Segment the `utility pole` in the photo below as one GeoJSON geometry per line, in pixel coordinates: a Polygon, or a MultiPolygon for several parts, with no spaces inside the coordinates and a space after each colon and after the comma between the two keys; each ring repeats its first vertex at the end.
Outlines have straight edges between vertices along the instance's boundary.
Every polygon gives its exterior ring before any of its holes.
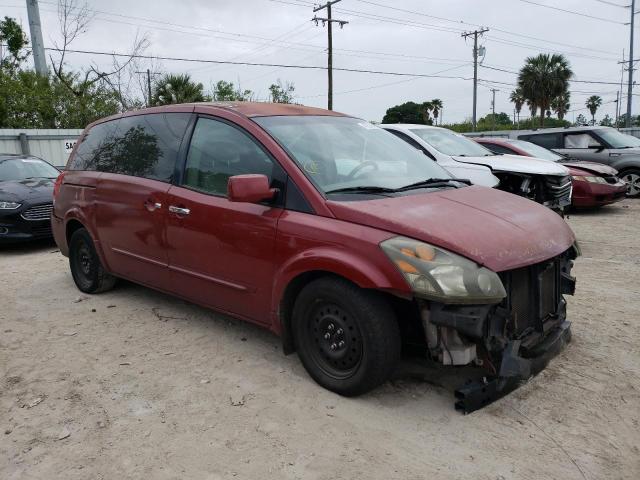
{"type": "Polygon", "coordinates": [[[42,35],[39,11],[38,0],[26,0],[30,32],[33,56],[36,73],[41,76],[48,76],[48,72],[47,68],[42,35]]]}
{"type": "Polygon", "coordinates": [[[496,125],[495,106],[495,95],[498,90],[494,88],[495,89],[491,89],[492,95],[492,130],[495,130],[496,125]]]}
{"type": "Polygon", "coordinates": [[[631,127],[632,96],[633,80],[633,62],[634,30],[635,6],[635,0],[632,0],[630,12],[630,44],[628,72],[628,87],[627,102],[626,127],[631,127]]]}
{"type": "Polygon", "coordinates": [[[332,19],[331,6],[336,3],[342,0],[332,0],[323,5],[313,8],[314,13],[326,8],[327,10],[327,17],[325,18],[314,16],[313,20],[317,26],[318,22],[322,22],[323,26],[327,25],[328,30],[328,110],[333,110],[333,92],[332,57],[333,50],[332,45],[332,23],[338,23],[342,29],[345,24],[350,23],[347,21],[332,19]]]}
{"type": "Polygon", "coordinates": [[[617,91],[616,94],[616,102],[615,100],[616,106],[615,123],[615,127],[619,129],[619,122],[620,102],[620,91],[617,91]]]}
{"type": "Polygon", "coordinates": [[[474,70],[473,93],[473,104],[472,127],[472,131],[475,131],[477,123],[476,121],[477,105],[477,80],[478,58],[478,36],[482,36],[486,32],[490,30],[487,28],[481,28],[480,30],[476,30],[472,32],[464,32],[461,36],[466,39],[467,37],[472,36],[474,37],[473,57],[474,61],[474,70]]]}
{"type": "Polygon", "coordinates": [[[152,97],[151,76],[153,75],[157,75],[160,73],[156,72],[151,72],[150,69],[146,69],[146,71],[137,71],[134,73],[141,74],[145,74],[147,78],[147,92],[148,96],[147,103],[147,107],[153,106],[152,97]]]}

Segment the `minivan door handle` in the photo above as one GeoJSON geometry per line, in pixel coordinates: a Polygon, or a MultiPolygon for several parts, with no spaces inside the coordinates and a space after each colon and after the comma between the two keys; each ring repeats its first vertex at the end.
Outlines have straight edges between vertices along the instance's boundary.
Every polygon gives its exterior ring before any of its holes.
{"type": "Polygon", "coordinates": [[[148,211],[152,212],[162,207],[162,204],[158,202],[153,202],[152,200],[148,200],[143,203],[145,207],[148,211]]]}
{"type": "Polygon", "coordinates": [[[172,205],[168,207],[169,211],[176,214],[181,216],[190,214],[190,209],[173,205],[172,205]]]}

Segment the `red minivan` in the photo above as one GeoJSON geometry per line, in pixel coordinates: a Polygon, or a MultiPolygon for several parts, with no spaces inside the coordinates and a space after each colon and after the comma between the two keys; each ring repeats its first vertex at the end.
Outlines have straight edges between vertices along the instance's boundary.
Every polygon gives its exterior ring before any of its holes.
{"type": "Polygon", "coordinates": [[[460,410],[471,411],[508,392],[541,369],[571,339],[564,295],[574,293],[575,281],[570,272],[579,251],[573,233],[562,218],[530,200],[454,178],[403,141],[364,120],[325,110],[298,106],[249,102],[188,104],[151,108],[103,119],[87,127],[55,185],[52,224],[56,242],[69,261],[73,279],[82,292],[95,293],[109,289],[121,277],[263,326],[282,336],[285,353],[297,352],[309,375],[321,385],[342,395],[359,395],[389,379],[405,345],[419,344],[434,361],[447,365],[477,365],[487,371],[483,380],[468,382],[456,392],[460,410]]]}

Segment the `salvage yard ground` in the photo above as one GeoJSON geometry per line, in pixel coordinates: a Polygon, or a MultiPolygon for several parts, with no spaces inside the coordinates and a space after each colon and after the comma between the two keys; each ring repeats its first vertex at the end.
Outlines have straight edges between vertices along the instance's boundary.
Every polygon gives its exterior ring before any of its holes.
{"type": "Polygon", "coordinates": [[[0,250],[0,479],[229,479],[375,479],[639,479],[640,471],[640,201],[627,200],[599,211],[572,214],[568,220],[580,240],[583,254],[573,270],[578,279],[577,295],[569,300],[569,318],[573,323],[573,342],[543,373],[509,396],[466,417],[454,411],[451,386],[463,378],[458,370],[446,372],[414,360],[406,361],[392,382],[361,398],[342,398],[321,388],[309,378],[296,356],[283,357],[279,340],[266,331],[124,281],[112,292],[93,296],[81,295],[72,282],[66,259],[49,243],[7,248],[0,250]]]}

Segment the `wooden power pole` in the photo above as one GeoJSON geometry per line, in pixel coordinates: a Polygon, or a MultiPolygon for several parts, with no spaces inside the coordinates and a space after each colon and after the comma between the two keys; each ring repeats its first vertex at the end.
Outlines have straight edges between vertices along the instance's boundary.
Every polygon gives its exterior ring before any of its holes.
{"type": "Polygon", "coordinates": [[[470,36],[473,36],[474,40],[473,54],[474,66],[473,94],[473,102],[472,125],[472,130],[475,131],[476,129],[477,123],[476,119],[477,115],[477,92],[478,48],[478,37],[482,35],[490,29],[487,28],[481,28],[480,30],[476,30],[472,32],[466,32],[461,35],[465,39],[470,36]]]}
{"type": "Polygon", "coordinates": [[[332,0],[323,5],[321,5],[313,9],[314,13],[326,8],[328,17],[324,18],[314,16],[313,20],[317,26],[319,22],[328,27],[328,104],[328,109],[333,110],[333,96],[332,53],[332,23],[338,23],[342,29],[344,25],[349,23],[348,21],[338,20],[332,18],[331,6],[342,0],[332,0]]]}

